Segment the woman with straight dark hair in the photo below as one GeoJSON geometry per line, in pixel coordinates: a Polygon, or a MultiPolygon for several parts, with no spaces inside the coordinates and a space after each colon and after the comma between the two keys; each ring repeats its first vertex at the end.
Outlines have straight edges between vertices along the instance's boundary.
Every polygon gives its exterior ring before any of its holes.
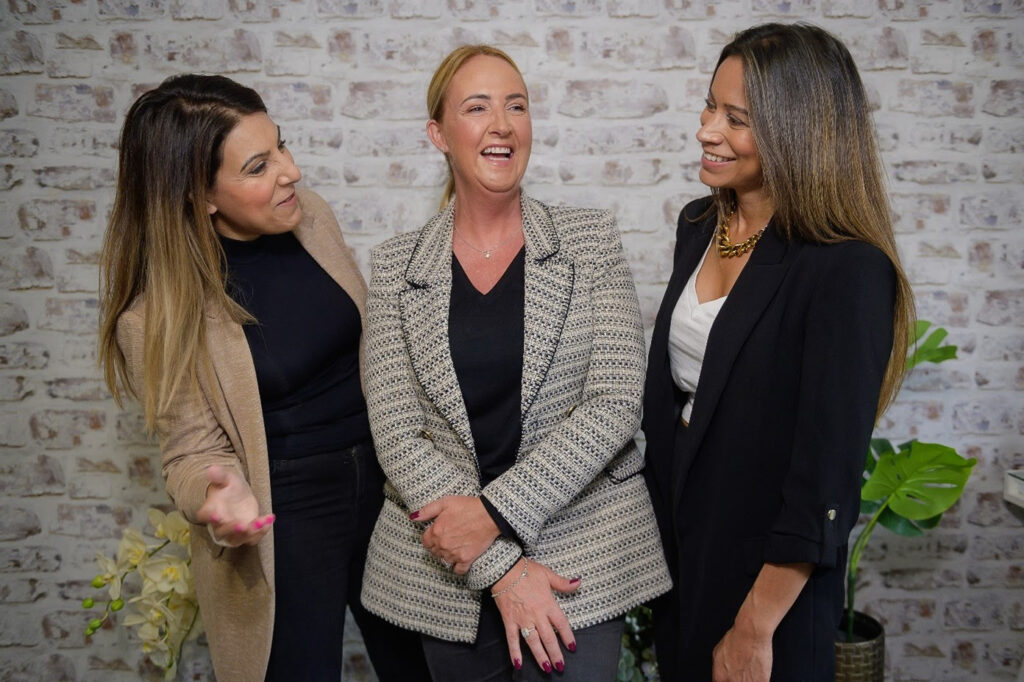
{"type": "Polygon", "coordinates": [[[379,677],[389,681],[427,679],[418,637],[386,623],[363,608],[359,596],[368,539],[382,503],[383,476],[374,454],[360,381],[360,349],[366,287],[328,205],[316,194],[297,187],[301,174],[257,92],[221,76],[181,75],[140,96],[129,111],[122,131],[117,191],[102,250],[100,356],[107,384],[119,403],[125,391],[142,402],[146,427],[159,436],[168,494],[191,524],[192,572],[216,674],[221,680],[339,680],[346,604],[352,609],[379,677]]]}
{"type": "Polygon", "coordinates": [[[741,32],[721,52],[700,120],[701,180],[711,188],[711,196],[688,204],[679,216],[673,273],[656,321],[650,352],[644,407],[649,482],[675,588],[655,604],[656,650],[663,680],[769,680],[818,682],[834,678],[834,640],[842,609],[847,538],[858,517],[861,476],[873,425],[900,385],[913,307],[911,291],[898,259],[869,105],[855,65],[844,44],[822,29],[807,25],[764,24],[741,32]]]}

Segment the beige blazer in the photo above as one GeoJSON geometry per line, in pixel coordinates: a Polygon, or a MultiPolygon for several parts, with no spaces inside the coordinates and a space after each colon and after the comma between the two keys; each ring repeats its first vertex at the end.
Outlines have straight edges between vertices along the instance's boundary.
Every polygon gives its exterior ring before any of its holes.
{"type": "MultiPolygon", "coordinates": [[[[171,500],[191,522],[204,501],[207,487],[204,470],[213,463],[236,469],[247,479],[259,503],[261,515],[272,512],[267,444],[254,365],[242,326],[216,309],[208,312],[206,346],[214,376],[200,378],[201,395],[181,395],[166,414],[159,415],[162,470],[171,500]]],[[[265,676],[271,646],[274,617],[274,563],[273,530],[256,547],[223,548],[213,543],[205,527],[193,525],[191,535],[192,565],[197,593],[217,678],[226,681],[261,682],[265,676]]],[[[332,212],[324,200],[311,191],[300,189],[298,193],[304,216],[294,233],[302,245],[355,302],[361,317],[365,317],[366,286],[332,212]]],[[[145,305],[144,296],[118,319],[118,341],[136,386],[141,386],[142,356],[145,305]]]]}
{"type": "Polygon", "coordinates": [[[611,213],[595,210],[549,206],[523,196],[521,202],[526,253],[523,367],[521,393],[522,436],[516,464],[481,491],[472,433],[449,349],[448,318],[451,287],[452,206],[442,211],[419,231],[402,234],[374,249],[367,311],[365,384],[369,417],[379,460],[387,476],[386,499],[371,540],[362,589],[363,606],[396,624],[446,640],[473,642],[483,593],[524,553],[566,577],[582,576],[582,585],[575,593],[555,596],[574,628],[606,621],[670,589],[670,582],[642,469],[645,462],[633,439],[639,424],[645,361],[643,332],[635,288],[611,213]],[[511,525],[521,542],[499,537],[461,577],[442,566],[420,543],[423,526],[408,519],[409,512],[445,495],[480,495],[482,491],[511,525]]]}

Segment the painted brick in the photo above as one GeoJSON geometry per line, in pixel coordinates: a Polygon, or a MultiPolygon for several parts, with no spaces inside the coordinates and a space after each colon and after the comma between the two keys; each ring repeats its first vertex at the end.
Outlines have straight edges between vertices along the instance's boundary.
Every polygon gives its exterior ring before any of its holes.
{"type": "Polygon", "coordinates": [[[87,293],[96,294],[98,290],[98,273],[94,264],[80,266],[66,265],[60,267],[56,279],[57,290],[62,293],[87,293]]]}
{"type": "Polygon", "coordinates": [[[118,132],[114,127],[101,130],[84,130],[61,126],[46,129],[47,133],[41,140],[43,147],[46,151],[63,155],[81,155],[98,157],[110,160],[110,167],[114,166],[113,160],[116,156],[118,143],[118,132]]]}
{"type": "Polygon", "coordinates": [[[998,434],[1011,433],[1016,430],[1014,409],[999,398],[989,398],[982,400],[959,402],[954,404],[952,412],[952,426],[955,432],[978,434],[998,434]]]}
{"type": "Polygon", "coordinates": [[[4,120],[18,115],[19,109],[15,96],[7,90],[0,88],[0,120],[4,120]]]}
{"type": "Polygon", "coordinates": [[[985,151],[992,153],[1010,153],[1014,154],[1024,152],[1024,126],[1006,128],[990,127],[985,131],[984,146],[985,151]]]}
{"type": "Polygon", "coordinates": [[[560,164],[559,173],[562,182],[569,184],[604,185],[608,186],[635,185],[643,186],[656,184],[667,179],[669,175],[666,164],[660,159],[637,159],[628,157],[620,159],[592,159],[582,158],[560,164]]]}
{"type": "Polygon", "coordinates": [[[34,392],[32,383],[23,376],[18,376],[0,375],[0,401],[7,402],[16,402],[22,400],[34,392]]]}
{"type": "Polygon", "coordinates": [[[382,0],[316,0],[314,5],[317,16],[324,19],[339,18],[368,18],[384,16],[386,9],[386,3],[382,0]]]}
{"type": "Polygon", "coordinates": [[[1013,80],[998,80],[992,81],[985,101],[981,107],[983,112],[997,116],[1005,116],[1009,117],[1020,116],[1024,110],[1024,79],[1017,79],[1013,80]]]}
{"type": "MultiPolygon", "coordinates": [[[[33,647],[41,643],[42,639],[42,634],[39,624],[39,619],[31,616],[27,610],[6,608],[0,611],[0,647],[24,646],[33,647]]],[[[44,680],[59,678],[38,677],[30,679],[44,680]]]]}
{"type": "Polygon", "coordinates": [[[1024,588],[1024,565],[1019,564],[1003,565],[988,565],[976,563],[969,568],[966,575],[967,583],[970,587],[982,589],[989,588],[1024,588]]]}
{"type": "Polygon", "coordinates": [[[47,388],[46,392],[49,397],[57,399],[76,401],[96,401],[108,399],[110,395],[102,379],[87,377],[85,378],[61,378],[49,380],[45,382],[47,388]]]}
{"type": "Polygon", "coordinates": [[[198,39],[194,34],[158,35],[147,36],[145,53],[155,67],[170,67],[180,69],[228,74],[259,71],[262,67],[262,54],[259,39],[255,33],[242,29],[236,29],[198,39]]]}
{"type": "Polygon", "coordinates": [[[62,560],[61,555],[56,548],[48,546],[23,546],[10,547],[0,546],[0,573],[51,573],[57,571],[61,566],[62,560]]]}
{"type": "Polygon", "coordinates": [[[27,158],[36,156],[39,149],[39,140],[37,135],[33,132],[29,130],[5,130],[0,132],[0,156],[7,157],[12,157],[27,158]]]}
{"type": "Polygon", "coordinates": [[[1024,243],[1009,242],[1000,240],[979,240],[970,242],[968,253],[968,263],[971,268],[978,272],[1009,278],[1019,277],[1024,271],[1024,243]]]}
{"type": "MultiPolygon", "coordinates": [[[[31,510],[18,506],[3,504],[0,509],[0,541],[21,540],[39,534],[42,530],[38,516],[31,510]]],[[[0,633],[4,629],[0,628],[0,633]]]]}
{"type": "Polygon", "coordinates": [[[896,568],[880,571],[884,587],[912,591],[930,591],[942,588],[952,588],[963,587],[965,580],[964,575],[961,571],[951,568],[896,568]]]}
{"type": "Polygon", "coordinates": [[[65,332],[82,335],[95,333],[98,323],[98,300],[94,298],[75,299],[71,298],[48,298],[45,303],[44,314],[37,326],[42,329],[65,332]]]}
{"type": "Polygon", "coordinates": [[[662,6],[668,6],[672,1],[659,2],[659,0],[608,0],[607,7],[608,15],[612,17],[622,18],[639,17],[657,17],[662,6]]]}
{"type": "Polygon", "coordinates": [[[945,79],[935,80],[919,80],[901,79],[898,83],[897,96],[890,106],[892,110],[911,113],[928,117],[951,116],[968,119],[974,115],[974,85],[966,81],[953,81],[945,79]]]}
{"type": "Polygon", "coordinates": [[[17,221],[33,240],[41,242],[66,239],[73,236],[85,236],[92,230],[96,216],[96,206],[93,202],[85,200],[57,200],[37,199],[24,204],[17,209],[17,221]]]}
{"type": "Polygon", "coordinates": [[[75,611],[60,611],[49,613],[43,618],[42,624],[44,637],[59,649],[72,649],[85,647],[87,643],[85,633],[85,628],[94,614],[80,609],[75,611]]]}
{"type": "Polygon", "coordinates": [[[978,175],[978,168],[975,164],[964,162],[929,160],[914,160],[910,161],[897,162],[892,165],[894,178],[899,181],[916,183],[925,185],[967,182],[975,180],[978,175]]]}
{"type": "Polygon", "coordinates": [[[580,18],[597,16],[603,9],[603,3],[599,0],[534,0],[535,11],[540,16],[554,16],[580,18]]]}
{"type": "Polygon", "coordinates": [[[936,193],[922,194],[915,194],[893,193],[891,197],[894,219],[894,224],[896,232],[915,232],[925,230],[932,232],[940,230],[952,229],[957,226],[951,213],[951,197],[947,194],[936,193]]]}
{"type": "Polygon", "coordinates": [[[445,3],[443,0],[393,0],[390,4],[390,16],[396,19],[436,19],[442,16],[443,10],[445,3]]]}
{"type": "Polygon", "coordinates": [[[86,84],[58,84],[38,83],[35,88],[35,98],[27,113],[33,116],[69,122],[79,122],[92,121],[104,123],[113,123],[117,114],[114,105],[114,95],[113,88],[106,86],[94,86],[86,84]]]}
{"type": "Polygon", "coordinates": [[[712,18],[721,13],[727,4],[718,0],[664,0],[664,5],[669,14],[678,18],[691,18],[695,19],[712,18]]]}
{"type": "Polygon", "coordinates": [[[144,20],[153,19],[163,16],[166,12],[167,0],[97,0],[97,11],[100,18],[109,19],[144,20]]]}
{"type": "Polygon", "coordinates": [[[98,410],[43,410],[33,414],[30,419],[30,426],[33,438],[46,449],[59,450],[66,450],[82,445],[83,437],[92,432],[97,432],[103,429],[106,423],[106,413],[98,410]]]}
{"type": "Polygon", "coordinates": [[[952,124],[935,123],[924,126],[916,126],[909,132],[910,144],[914,149],[933,150],[939,149],[967,153],[976,153],[984,137],[982,125],[950,123],[952,124]]]}
{"type": "Polygon", "coordinates": [[[20,305],[11,301],[6,301],[0,300],[0,336],[5,336],[29,328],[29,322],[27,314],[24,308],[20,305]]]}
{"type": "Polygon", "coordinates": [[[970,557],[975,560],[1010,560],[1017,561],[1024,560],[1024,535],[1018,531],[1011,534],[998,534],[990,533],[973,537],[971,542],[970,557]]]}
{"type": "Polygon", "coordinates": [[[138,412],[130,413],[118,413],[115,423],[117,442],[124,444],[151,444],[151,440],[146,433],[144,418],[142,414],[138,412]]]}
{"type": "Polygon", "coordinates": [[[0,456],[0,495],[11,497],[26,497],[44,495],[59,495],[65,491],[65,481],[63,468],[59,460],[47,455],[39,455],[33,458],[27,458],[21,455],[0,456]]]}
{"type": "Polygon", "coordinates": [[[677,26],[671,26],[655,32],[614,30],[599,32],[580,32],[568,29],[557,29],[548,33],[546,40],[548,54],[553,58],[579,63],[595,65],[604,70],[632,70],[636,69],[653,70],[687,68],[695,67],[695,47],[693,34],[677,26]]]}
{"type": "Polygon", "coordinates": [[[0,580],[0,604],[30,604],[48,595],[38,579],[34,578],[12,578],[10,579],[0,580]]]}
{"type": "MultiPolygon", "coordinates": [[[[447,5],[448,12],[455,18],[466,21],[485,21],[495,19],[503,19],[507,20],[532,16],[532,0],[448,0],[447,5]]],[[[502,41],[494,40],[501,45],[502,41]]]]}
{"type": "Polygon", "coordinates": [[[23,419],[18,413],[9,411],[4,411],[0,413],[0,446],[13,447],[23,447],[28,444],[29,436],[29,432],[27,420],[23,419]]]}
{"type": "Polygon", "coordinates": [[[908,633],[927,624],[935,619],[937,606],[936,601],[932,599],[918,599],[877,599],[865,608],[865,612],[878,620],[883,626],[888,637],[894,637],[908,633]]]}
{"type": "Polygon", "coordinates": [[[638,118],[651,116],[669,108],[666,92],[658,85],[633,81],[624,81],[605,79],[598,80],[571,80],[566,82],[561,104],[558,108],[559,113],[575,118],[638,118]]]}
{"type": "Polygon", "coordinates": [[[57,504],[57,519],[55,525],[49,531],[54,534],[94,540],[110,538],[120,538],[123,529],[133,522],[133,510],[126,506],[67,504],[57,504]]]}
{"type": "Polygon", "coordinates": [[[44,68],[42,47],[38,37],[31,32],[18,30],[0,35],[0,75],[33,74],[42,73],[44,68]]]}
{"type": "MultiPolygon", "coordinates": [[[[422,125],[398,124],[384,129],[350,129],[345,137],[348,141],[346,148],[349,154],[356,156],[367,156],[391,158],[399,158],[409,155],[429,153],[438,153],[429,140],[422,125]]],[[[338,134],[337,143],[340,147],[342,136],[338,134]]]]}
{"type": "Polygon", "coordinates": [[[415,71],[423,69],[425,65],[438,65],[446,54],[459,43],[446,33],[425,35],[417,31],[408,32],[391,32],[379,35],[370,35],[362,52],[367,62],[375,67],[403,71],[415,71]]]}
{"type": "Polygon", "coordinates": [[[186,20],[199,19],[214,20],[223,17],[223,5],[220,3],[212,3],[207,0],[170,0],[170,4],[169,8],[171,17],[178,20],[186,20]]]}
{"type": "Polygon", "coordinates": [[[868,31],[847,38],[847,45],[860,70],[865,71],[896,69],[905,69],[908,65],[908,48],[906,36],[901,30],[890,27],[884,27],[880,32],[868,31]]]}
{"type": "Polygon", "coordinates": [[[959,206],[959,222],[966,227],[998,228],[1007,229],[1024,225],[1024,201],[1019,192],[1010,192],[992,193],[984,192],[962,199],[959,206]]]}
{"type": "Polygon", "coordinates": [[[373,82],[353,81],[348,84],[348,94],[341,106],[341,113],[346,116],[358,119],[413,120],[423,121],[424,115],[425,83],[402,83],[395,81],[383,81],[373,82]]]}
{"type": "Polygon", "coordinates": [[[946,603],[943,612],[943,627],[948,630],[967,630],[980,631],[991,630],[1004,625],[1005,621],[1002,604],[996,599],[980,597],[975,599],[954,600],[946,603]]]}
{"type": "Polygon", "coordinates": [[[1010,325],[1019,327],[1024,325],[1024,289],[1016,289],[1012,290],[985,291],[984,305],[977,315],[977,320],[984,324],[1001,326],[1010,325]]]}
{"type": "Polygon", "coordinates": [[[39,288],[50,288],[54,287],[53,268],[52,263],[47,252],[35,247],[26,247],[25,252],[11,251],[0,253],[0,289],[19,290],[39,288]]]}

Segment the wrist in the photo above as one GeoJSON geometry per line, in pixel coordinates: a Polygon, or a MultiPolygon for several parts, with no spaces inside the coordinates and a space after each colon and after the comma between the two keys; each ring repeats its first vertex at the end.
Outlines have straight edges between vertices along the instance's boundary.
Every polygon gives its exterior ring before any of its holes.
{"type": "Polygon", "coordinates": [[[512,567],[506,574],[493,585],[490,594],[495,599],[509,592],[519,585],[529,574],[529,560],[523,555],[512,567]]]}
{"type": "Polygon", "coordinates": [[[778,620],[768,616],[754,605],[749,595],[741,607],[734,620],[733,627],[739,634],[754,641],[771,642],[774,632],[778,625],[778,620]]]}

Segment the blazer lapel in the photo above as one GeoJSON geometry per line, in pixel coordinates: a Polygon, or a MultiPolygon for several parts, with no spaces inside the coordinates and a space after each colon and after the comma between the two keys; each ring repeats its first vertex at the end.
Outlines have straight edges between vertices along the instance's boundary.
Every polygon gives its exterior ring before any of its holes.
{"type": "Polygon", "coordinates": [[[574,284],[574,263],[559,252],[559,239],[551,216],[544,206],[524,195],[521,200],[526,258],[525,265],[524,334],[523,365],[521,396],[521,412],[523,423],[538,393],[554,357],[568,312],[574,284]]]}
{"type": "MultiPolygon", "coordinates": [[[[207,347],[214,375],[224,400],[228,414],[240,443],[239,457],[243,458],[249,483],[256,496],[261,513],[265,513],[272,508],[268,453],[263,415],[253,360],[242,326],[234,322],[223,311],[207,315],[207,347]]],[[[269,585],[273,585],[273,542],[262,541],[258,546],[260,562],[269,585]]]]}
{"type": "Polygon", "coordinates": [[[453,230],[454,208],[452,202],[423,227],[405,275],[410,288],[400,294],[401,324],[413,370],[424,391],[470,452],[476,454],[468,417],[451,356],[448,329],[451,289],[451,243],[453,230]]]}
{"type": "Polygon", "coordinates": [[[774,296],[797,250],[796,244],[783,242],[771,224],[764,234],[726,299],[710,331],[687,436],[686,461],[679,462],[675,476],[677,484],[673,487],[678,498],[694,454],[698,451],[722,392],[727,382],[736,358],[753,328],[774,296]]]}

